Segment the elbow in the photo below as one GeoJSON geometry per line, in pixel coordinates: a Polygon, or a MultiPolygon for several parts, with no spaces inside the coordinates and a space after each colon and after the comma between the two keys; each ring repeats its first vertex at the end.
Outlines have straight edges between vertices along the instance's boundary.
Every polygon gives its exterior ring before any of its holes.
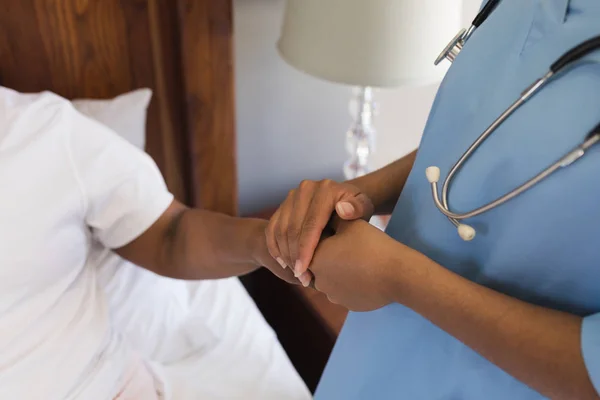
{"type": "Polygon", "coordinates": [[[190,209],[181,209],[177,214],[172,217],[168,227],[165,231],[163,237],[157,250],[156,263],[152,269],[154,273],[165,277],[177,279],[193,279],[190,277],[186,277],[186,273],[189,269],[185,267],[188,264],[187,259],[186,226],[190,209]]]}

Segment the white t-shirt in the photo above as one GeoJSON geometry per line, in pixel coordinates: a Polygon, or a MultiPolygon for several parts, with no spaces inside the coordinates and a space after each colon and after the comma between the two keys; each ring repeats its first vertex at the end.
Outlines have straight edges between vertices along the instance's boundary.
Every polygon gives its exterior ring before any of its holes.
{"type": "Polygon", "coordinates": [[[97,284],[98,265],[106,248],[117,248],[135,239],[157,220],[173,200],[157,167],[150,157],[102,125],[78,113],[68,101],[52,93],[22,94],[0,87],[0,399],[38,400],[111,399],[119,388],[129,351],[110,327],[104,294],[97,284]]]}

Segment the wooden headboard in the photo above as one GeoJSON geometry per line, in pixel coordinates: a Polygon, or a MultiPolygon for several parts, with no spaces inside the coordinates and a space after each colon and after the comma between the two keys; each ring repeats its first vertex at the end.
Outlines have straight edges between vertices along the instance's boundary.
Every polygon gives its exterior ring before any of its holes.
{"type": "Polygon", "coordinates": [[[110,98],[140,87],[152,88],[154,95],[148,111],[146,149],[158,164],[170,188],[178,199],[190,205],[237,215],[237,188],[232,47],[232,0],[0,0],[0,85],[24,92],[52,91],[67,98],[110,98]]]}

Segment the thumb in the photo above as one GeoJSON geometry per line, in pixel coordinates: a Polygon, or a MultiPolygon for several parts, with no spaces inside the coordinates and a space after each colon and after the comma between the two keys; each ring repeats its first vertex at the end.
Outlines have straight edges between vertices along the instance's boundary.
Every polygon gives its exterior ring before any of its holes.
{"type": "Polygon", "coordinates": [[[337,214],[344,220],[353,220],[361,218],[369,218],[372,216],[374,207],[370,199],[365,195],[359,192],[359,194],[346,197],[337,202],[335,208],[337,214]]]}

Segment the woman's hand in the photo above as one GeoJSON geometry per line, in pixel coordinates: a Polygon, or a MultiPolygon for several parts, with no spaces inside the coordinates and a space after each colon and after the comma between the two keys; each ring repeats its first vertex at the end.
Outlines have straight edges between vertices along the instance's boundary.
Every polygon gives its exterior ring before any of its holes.
{"type": "Polygon", "coordinates": [[[310,271],[314,276],[314,288],[326,294],[331,302],[342,305],[353,311],[369,311],[383,307],[395,301],[396,296],[398,277],[403,275],[402,270],[404,265],[411,262],[418,256],[415,251],[404,246],[390,237],[381,230],[362,220],[352,221],[346,221],[336,220],[333,228],[336,232],[333,236],[324,239],[318,246],[310,266],[310,271]]]}
{"type": "Polygon", "coordinates": [[[264,233],[267,226],[267,221],[259,220],[249,220],[251,229],[250,238],[250,246],[252,258],[252,263],[258,267],[264,267],[270,270],[276,276],[290,284],[299,284],[300,282],[294,275],[292,270],[283,268],[275,261],[269,253],[266,242],[264,233]]]}
{"type": "Polygon", "coordinates": [[[291,190],[288,196],[271,219],[266,230],[267,246],[272,257],[284,268],[290,267],[305,286],[311,281],[307,270],[322,234],[335,212],[341,219],[348,220],[363,219],[369,221],[374,211],[372,201],[354,185],[347,183],[340,183],[329,180],[320,181],[303,181],[297,189],[291,190]]]}

